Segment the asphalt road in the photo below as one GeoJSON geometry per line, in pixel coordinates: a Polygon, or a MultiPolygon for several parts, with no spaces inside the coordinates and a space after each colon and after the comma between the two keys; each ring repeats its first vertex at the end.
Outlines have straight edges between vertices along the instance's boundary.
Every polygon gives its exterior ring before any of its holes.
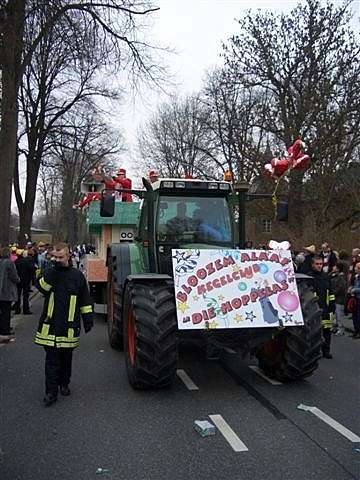
{"type": "Polygon", "coordinates": [[[32,302],[33,316],[16,317],[16,342],[0,346],[0,480],[86,480],[94,478],[134,480],[220,479],[259,480],[344,480],[360,478],[360,460],[359,371],[359,357],[360,341],[347,337],[333,337],[333,360],[322,359],[318,370],[309,380],[289,385],[273,385],[250,367],[257,365],[255,360],[241,360],[237,354],[226,353],[220,361],[207,361],[201,352],[191,350],[181,353],[179,367],[183,372],[172,389],[149,392],[134,392],[127,383],[123,354],[110,348],[107,341],[106,325],[100,318],[89,335],[82,335],[80,348],[74,353],[71,397],[60,397],[57,403],[46,409],[42,403],[44,384],[44,350],[32,342],[42,301],[40,296],[32,302]],[[194,430],[193,424],[196,419],[216,421],[221,428],[231,428],[228,439],[218,430],[215,436],[203,438],[194,430]],[[326,414],[325,421],[317,416],[319,410],[305,411],[296,408],[300,403],[315,407],[326,414]],[[101,474],[96,473],[98,468],[106,469],[101,474]]]}

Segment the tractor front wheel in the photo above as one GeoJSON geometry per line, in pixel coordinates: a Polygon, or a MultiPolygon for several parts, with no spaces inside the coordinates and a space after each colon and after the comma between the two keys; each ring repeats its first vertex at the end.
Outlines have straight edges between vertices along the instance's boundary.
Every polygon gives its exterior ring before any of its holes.
{"type": "Polygon", "coordinates": [[[178,352],[177,351],[177,324],[173,288],[165,282],[137,282],[133,283],[129,282],[125,292],[123,317],[125,361],[128,378],[131,385],[134,389],[162,388],[172,384],[176,374],[178,352]]]}
{"type": "Polygon", "coordinates": [[[301,306],[303,315],[304,325],[297,327],[288,327],[282,331],[268,343],[264,345],[257,355],[259,362],[259,367],[270,377],[275,378],[283,382],[303,379],[313,374],[318,366],[318,361],[321,355],[321,345],[322,341],[321,330],[321,312],[313,292],[303,281],[298,287],[301,306]]]}

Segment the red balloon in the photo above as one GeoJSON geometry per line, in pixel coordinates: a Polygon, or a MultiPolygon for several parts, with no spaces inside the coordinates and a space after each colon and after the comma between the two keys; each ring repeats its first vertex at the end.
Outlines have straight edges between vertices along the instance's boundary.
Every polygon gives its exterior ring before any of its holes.
{"type": "Polygon", "coordinates": [[[296,160],[294,163],[294,169],[299,170],[303,170],[307,169],[310,165],[310,159],[309,155],[303,154],[302,156],[297,159],[296,160]]]}
{"type": "Polygon", "coordinates": [[[289,168],[290,164],[289,160],[284,158],[284,159],[273,158],[271,161],[271,165],[273,166],[274,170],[274,174],[279,177],[285,173],[288,168],[289,168]]]}

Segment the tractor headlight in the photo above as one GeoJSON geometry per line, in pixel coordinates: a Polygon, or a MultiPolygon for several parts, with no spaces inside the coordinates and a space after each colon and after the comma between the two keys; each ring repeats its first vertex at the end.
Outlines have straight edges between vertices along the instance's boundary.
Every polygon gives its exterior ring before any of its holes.
{"type": "Polygon", "coordinates": [[[209,183],[208,186],[209,189],[218,189],[218,184],[216,183],[209,183]]]}
{"type": "Polygon", "coordinates": [[[185,182],[181,181],[177,181],[176,183],[175,181],[175,187],[178,188],[185,188],[185,182]]]}
{"type": "Polygon", "coordinates": [[[227,183],[220,183],[219,187],[221,191],[222,190],[228,190],[230,189],[230,185],[227,183]]]}
{"type": "Polygon", "coordinates": [[[173,188],[174,186],[174,182],[170,181],[163,181],[162,183],[162,187],[167,188],[173,188]]]}

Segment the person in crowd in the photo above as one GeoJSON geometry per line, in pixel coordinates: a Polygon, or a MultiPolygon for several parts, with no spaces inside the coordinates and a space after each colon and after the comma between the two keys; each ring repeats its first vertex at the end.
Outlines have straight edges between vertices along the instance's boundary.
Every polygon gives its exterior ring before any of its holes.
{"type": "Polygon", "coordinates": [[[353,285],[350,289],[350,293],[355,296],[356,302],[356,306],[352,315],[353,316],[353,320],[354,332],[352,336],[355,339],[360,339],[360,261],[355,264],[354,269],[354,280],[353,285]]]}
{"type": "Polygon", "coordinates": [[[78,346],[82,319],[85,333],[89,332],[93,326],[93,309],[89,291],[86,280],[81,271],[73,267],[70,263],[70,252],[66,243],[59,243],[54,246],[53,255],[55,263],[54,268],[47,269],[39,278],[37,284],[38,289],[45,297],[43,309],[35,337],[35,343],[44,347],[46,352],[45,365],[45,392],[44,403],[48,407],[57,401],[59,386],[61,395],[66,396],[70,395],[69,383],[71,378],[73,349],[78,346]]]}
{"type": "Polygon", "coordinates": [[[348,277],[349,283],[350,285],[354,285],[355,274],[355,266],[359,261],[360,263],[360,248],[354,248],[352,251],[351,266],[350,264],[349,271],[349,279],[348,277]]]}
{"type": "Polygon", "coordinates": [[[345,275],[348,281],[349,270],[351,263],[351,257],[349,253],[346,250],[342,249],[339,251],[338,261],[339,261],[343,264],[344,270],[345,275]]]}
{"type": "Polygon", "coordinates": [[[313,285],[314,291],[318,299],[319,305],[322,312],[322,332],[323,338],[322,349],[323,357],[327,359],[332,359],[333,357],[330,351],[331,347],[331,339],[333,319],[335,311],[335,297],[332,291],[329,277],[323,270],[323,259],[321,255],[314,255],[312,259],[311,268],[310,272],[307,273],[313,277],[313,285]]]}
{"type": "Polygon", "coordinates": [[[323,269],[324,273],[330,274],[332,271],[333,266],[337,263],[337,257],[335,251],[332,250],[327,242],[324,242],[321,247],[321,252],[320,254],[323,260],[323,269]]]}
{"type": "Polygon", "coordinates": [[[35,269],[34,263],[30,255],[25,256],[24,253],[25,253],[23,249],[18,249],[17,254],[18,258],[15,263],[16,268],[20,281],[17,286],[18,291],[17,300],[14,306],[15,314],[21,314],[21,302],[23,307],[23,315],[29,315],[33,313],[30,310],[29,298],[32,280],[34,275],[35,269]]]}
{"type": "Polygon", "coordinates": [[[38,246],[37,257],[38,273],[37,277],[38,276],[47,268],[47,262],[46,258],[47,252],[49,248],[49,245],[43,242],[39,242],[38,246]]]}
{"type": "Polygon", "coordinates": [[[303,260],[298,265],[297,269],[297,273],[307,274],[308,273],[312,270],[312,261],[314,257],[316,250],[316,249],[315,245],[311,245],[303,248],[303,260]]]}
{"type": "Polygon", "coordinates": [[[247,240],[245,243],[244,248],[247,249],[252,249],[253,247],[253,242],[251,240],[247,240]]]}
{"type": "Polygon", "coordinates": [[[17,259],[18,258],[16,252],[18,247],[14,245],[10,247],[10,260],[15,263],[15,262],[17,259]]]}
{"type": "Polygon", "coordinates": [[[332,332],[336,335],[344,335],[345,330],[344,325],[344,308],[348,286],[347,284],[346,269],[346,263],[339,261],[333,266],[330,276],[330,281],[332,290],[335,296],[335,314],[332,332]]]}
{"type": "Polygon", "coordinates": [[[10,324],[11,320],[11,303],[17,300],[17,285],[20,280],[14,263],[10,259],[10,250],[7,246],[0,249],[0,343],[8,342],[11,338],[12,333],[10,324]]]}

